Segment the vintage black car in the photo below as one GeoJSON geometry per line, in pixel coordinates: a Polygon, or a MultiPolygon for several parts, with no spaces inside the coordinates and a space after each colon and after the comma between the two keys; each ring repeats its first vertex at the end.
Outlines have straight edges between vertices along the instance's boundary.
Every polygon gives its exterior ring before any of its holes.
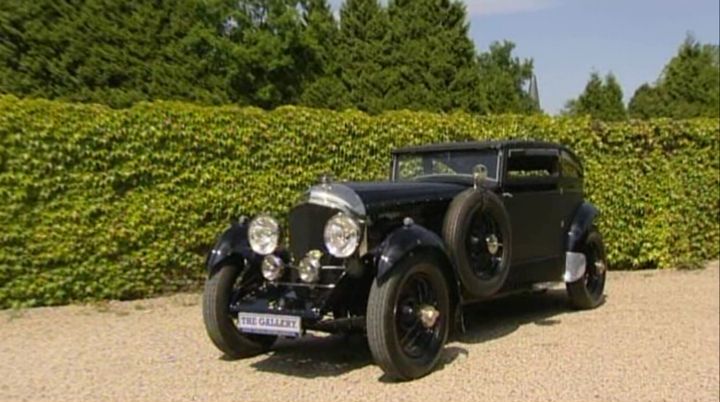
{"type": "Polygon", "coordinates": [[[248,357],[269,349],[277,337],[299,337],[309,330],[333,332],[365,332],[374,359],[390,378],[405,380],[423,376],[434,368],[451,328],[463,328],[463,305],[536,288],[541,284],[565,281],[571,305],[585,310],[602,303],[606,272],[604,244],[594,222],[599,211],[583,197],[583,167],[572,151],[561,145],[534,141],[495,141],[438,144],[394,150],[389,181],[373,182],[336,182],[325,178],[306,193],[302,201],[289,212],[287,228],[281,228],[279,220],[265,214],[235,222],[221,236],[207,258],[208,277],[204,292],[203,309],[205,326],[212,342],[230,358],[248,357]]]}

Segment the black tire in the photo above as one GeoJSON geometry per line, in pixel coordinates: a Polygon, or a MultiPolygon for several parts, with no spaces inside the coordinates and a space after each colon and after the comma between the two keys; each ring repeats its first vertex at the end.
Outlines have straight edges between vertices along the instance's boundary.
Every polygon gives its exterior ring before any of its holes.
{"type": "Polygon", "coordinates": [[[586,268],[585,273],[582,278],[574,282],[567,283],[566,287],[571,304],[578,309],[593,309],[600,305],[604,299],[604,290],[607,272],[607,263],[604,245],[602,238],[599,232],[594,227],[590,229],[583,243],[581,250],[585,255],[586,261],[586,268]]]}
{"type": "Polygon", "coordinates": [[[276,340],[275,336],[244,334],[237,329],[235,321],[229,310],[231,295],[238,290],[234,288],[239,279],[242,284],[242,277],[238,278],[246,271],[235,265],[228,265],[219,269],[206,281],[203,296],[203,318],[207,333],[214,345],[228,357],[236,359],[250,357],[267,351],[276,340]]]}
{"type": "Polygon", "coordinates": [[[484,190],[469,189],[456,196],[449,206],[443,225],[443,236],[450,256],[456,268],[465,289],[475,297],[487,297],[497,292],[503,286],[508,275],[512,252],[510,218],[500,198],[494,193],[484,190]],[[489,234],[500,240],[501,247],[492,253],[488,244],[489,234]],[[487,236],[481,235],[486,232],[487,236]]]}
{"type": "Polygon", "coordinates": [[[397,380],[408,380],[418,378],[427,374],[436,366],[441,352],[447,340],[451,319],[448,285],[439,265],[428,254],[418,254],[406,258],[400,262],[387,279],[381,282],[375,280],[371,287],[366,315],[368,344],[375,361],[390,378],[397,380]],[[432,326],[426,326],[420,317],[420,312],[427,308],[431,305],[438,314],[432,326]],[[417,304],[412,305],[413,291],[417,291],[414,299],[417,304]]]}

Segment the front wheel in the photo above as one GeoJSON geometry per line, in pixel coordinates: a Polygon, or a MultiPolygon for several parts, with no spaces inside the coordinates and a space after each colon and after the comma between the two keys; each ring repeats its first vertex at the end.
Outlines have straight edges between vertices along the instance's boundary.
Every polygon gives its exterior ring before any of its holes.
{"type": "Polygon", "coordinates": [[[203,318],[208,335],[217,348],[230,358],[245,358],[259,354],[269,349],[276,340],[275,336],[249,334],[242,334],[237,327],[236,319],[230,311],[230,304],[247,294],[258,283],[249,272],[236,265],[226,265],[215,272],[206,282],[203,295],[203,318]]]}
{"type": "Polygon", "coordinates": [[[407,380],[422,377],[431,371],[436,364],[447,338],[450,321],[450,304],[448,286],[439,264],[423,255],[416,255],[407,258],[400,262],[387,279],[381,282],[376,279],[371,288],[369,297],[366,317],[368,342],[375,361],[389,377],[399,380],[407,380]]]}
{"type": "Polygon", "coordinates": [[[599,232],[593,227],[586,237],[581,251],[585,255],[586,263],[586,268],[583,277],[574,282],[566,284],[567,291],[571,302],[574,307],[578,309],[592,309],[600,305],[603,301],[607,270],[607,265],[604,244],[599,232]]]}

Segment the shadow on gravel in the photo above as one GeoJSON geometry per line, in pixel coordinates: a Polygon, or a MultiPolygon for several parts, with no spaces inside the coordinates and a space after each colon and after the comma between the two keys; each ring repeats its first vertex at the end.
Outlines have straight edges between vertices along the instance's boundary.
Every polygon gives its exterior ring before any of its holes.
{"type": "Polygon", "coordinates": [[[335,376],[372,364],[372,357],[366,339],[360,335],[341,336],[343,335],[317,336],[309,334],[297,340],[290,340],[282,339],[277,342],[270,353],[263,360],[253,363],[252,367],[260,371],[276,373],[311,379],[319,377],[335,376]]]}
{"type": "Polygon", "coordinates": [[[543,293],[522,294],[485,302],[465,307],[464,309],[466,333],[456,333],[452,340],[462,343],[480,343],[510,335],[523,325],[532,324],[543,326],[550,326],[560,324],[560,320],[554,317],[560,314],[576,312],[570,307],[565,289],[553,289],[543,293]]]}
{"type": "MultiPolygon", "coordinates": [[[[280,340],[263,360],[253,363],[251,366],[260,371],[311,379],[319,377],[336,376],[374,363],[366,339],[361,335],[343,336],[339,335],[323,336],[309,335],[298,340],[280,340]]],[[[532,324],[544,326],[558,325],[561,321],[554,317],[560,314],[573,312],[568,303],[566,292],[558,289],[539,294],[521,294],[464,307],[466,332],[452,334],[449,341],[470,344],[480,343],[510,335],[523,325],[532,324]]],[[[458,345],[445,346],[437,371],[441,370],[462,355],[468,356],[468,350],[458,345]]],[[[390,381],[383,376],[378,379],[383,382],[390,381]]]]}

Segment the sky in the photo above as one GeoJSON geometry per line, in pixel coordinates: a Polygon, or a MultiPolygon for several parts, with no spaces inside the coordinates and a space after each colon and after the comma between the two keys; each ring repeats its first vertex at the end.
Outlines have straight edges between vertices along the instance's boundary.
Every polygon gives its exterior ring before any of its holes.
{"type": "MultiPolygon", "coordinates": [[[[469,16],[470,34],[479,51],[486,51],[492,41],[509,40],[517,44],[515,56],[533,59],[539,86],[542,109],[551,114],[558,113],[569,99],[576,97],[581,93],[592,71],[604,75],[612,71],[622,85],[626,103],[640,84],[656,81],[664,66],[674,55],[688,33],[704,43],[718,43],[720,34],[720,1],[716,0],[465,0],[469,16]]],[[[330,0],[336,9],[343,0],[330,0]]]]}

